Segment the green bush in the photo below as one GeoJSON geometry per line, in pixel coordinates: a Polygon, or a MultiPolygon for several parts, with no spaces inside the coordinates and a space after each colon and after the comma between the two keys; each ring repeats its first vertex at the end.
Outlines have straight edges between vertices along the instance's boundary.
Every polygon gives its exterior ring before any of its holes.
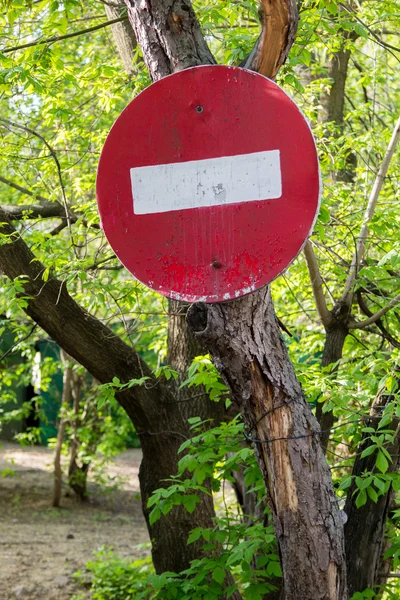
{"type": "MultiPolygon", "coordinates": [[[[154,573],[150,557],[139,559],[134,561],[127,559],[121,557],[110,548],[104,548],[95,554],[95,559],[87,563],[86,569],[91,575],[91,598],[94,600],[151,600],[154,596],[149,581],[150,576],[154,573]]],[[[76,576],[78,580],[82,579],[82,572],[77,572],[76,576]]]]}

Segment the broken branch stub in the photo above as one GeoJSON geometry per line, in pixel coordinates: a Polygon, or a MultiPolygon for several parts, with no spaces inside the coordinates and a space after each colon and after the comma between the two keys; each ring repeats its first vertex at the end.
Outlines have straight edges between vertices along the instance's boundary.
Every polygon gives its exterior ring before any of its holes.
{"type": "Polygon", "coordinates": [[[259,5],[259,15],[261,26],[261,33],[250,55],[242,62],[240,66],[257,72],[272,79],[275,78],[281,66],[285,63],[296,36],[299,18],[298,9],[296,0],[260,0],[259,5]]]}

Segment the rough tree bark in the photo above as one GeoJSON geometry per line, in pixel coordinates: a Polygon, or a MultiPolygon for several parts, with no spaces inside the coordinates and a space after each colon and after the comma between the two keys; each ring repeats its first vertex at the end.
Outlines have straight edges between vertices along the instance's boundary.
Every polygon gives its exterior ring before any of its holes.
{"type": "Polygon", "coordinates": [[[280,68],[285,62],[287,58],[291,47],[295,39],[299,18],[296,0],[260,0],[259,5],[259,14],[261,26],[261,33],[250,55],[241,63],[240,67],[251,69],[272,79],[275,78],[280,68]]]}
{"type": "MultiPolygon", "coordinates": [[[[129,76],[133,76],[134,70],[133,57],[134,51],[137,46],[136,38],[130,24],[127,20],[111,25],[111,29],[116,49],[121,59],[124,69],[129,76]]],[[[124,0],[114,0],[114,2],[108,2],[104,5],[106,14],[109,20],[113,20],[122,16],[124,8],[126,10],[124,0]]]]}
{"type": "MultiPolygon", "coordinates": [[[[368,497],[366,503],[360,508],[356,508],[355,501],[356,484],[354,479],[348,491],[346,503],[344,510],[348,518],[345,528],[345,542],[347,562],[349,591],[350,595],[356,592],[383,584],[381,570],[384,566],[382,560],[385,528],[393,497],[391,485],[385,494],[379,496],[378,501],[374,502],[368,497]]],[[[365,434],[357,450],[357,456],[352,471],[354,478],[360,476],[364,473],[377,471],[375,466],[377,455],[377,451],[365,457],[361,457],[361,453],[371,445],[370,434],[365,434]]],[[[372,419],[364,425],[376,429],[385,406],[394,400],[393,396],[378,393],[370,412],[372,419]]],[[[389,427],[395,431],[394,443],[387,448],[392,458],[388,472],[394,472],[398,469],[399,461],[400,440],[398,418],[389,427]]]]}
{"type": "Polygon", "coordinates": [[[218,368],[229,386],[236,402],[240,405],[250,438],[255,441],[255,450],[267,486],[269,503],[273,515],[282,564],[285,598],[292,600],[299,598],[303,600],[343,600],[347,599],[343,529],[328,467],[322,452],[319,440],[319,427],[305,399],[289,358],[274,311],[269,291],[263,289],[241,299],[217,305],[194,304],[187,315],[189,323],[198,336],[206,343],[218,368]]]}
{"type": "MultiPolygon", "coordinates": [[[[348,322],[349,318],[349,306],[338,304],[331,310],[329,322],[326,328],[326,333],[321,363],[322,367],[328,367],[337,364],[333,369],[337,370],[338,361],[342,358],[344,345],[347,336],[349,332],[348,322]]],[[[334,421],[333,411],[323,412],[323,403],[317,403],[316,416],[321,428],[321,443],[324,453],[326,453],[330,436],[330,432],[334,421]]]]}
{"type": "Polygon", "coordinates": [[[190,0],[155,0],[150,3],[148,0],[125,0],[128,10],[128,14],[138,42],[143,52],[144,60],[153,81],[186,68],[204,64],[214,64],[215,60],[210,51],[204,38],[190,0]]]}

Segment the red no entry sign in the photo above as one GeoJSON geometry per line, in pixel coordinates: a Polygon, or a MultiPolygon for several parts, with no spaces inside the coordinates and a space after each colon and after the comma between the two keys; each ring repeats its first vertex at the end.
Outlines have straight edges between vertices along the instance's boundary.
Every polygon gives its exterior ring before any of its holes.
{"type": "Polygon", "coordinates": [[[127,106],[115,123],[106,141],[99,164],[97,180],[97,196],[104,231],[117,256],[134,276],[151,288],[167,296],[191,302],[198,301],[215,302],[232,299],[253,291],[271,281],[285,269],[300,251],[313,225],[318,209],[320,190],[318,160],[314,141],[308,125],[299,109],[276,84],[262,76],[239,68],[220,66],[204,66],[186,70],[165,78],[147,88],[127,106]]]}

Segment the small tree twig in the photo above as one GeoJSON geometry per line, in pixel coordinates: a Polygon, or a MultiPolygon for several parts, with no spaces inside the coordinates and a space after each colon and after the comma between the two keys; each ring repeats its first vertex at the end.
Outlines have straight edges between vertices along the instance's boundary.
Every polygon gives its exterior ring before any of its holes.
{"type": "Polygon", "coordinates": [[[0,358],[0,363],[9,355],[11,354],[18,345],[24,341],[26,341],[33,333],[38,326],[37,322],[34,325],[27,334],[23,337],[17,340],[0,358]]]}
{"type": "MultiPolygon", "coordinates": [[[[382,339],[390,342],[390,344],[396,348],[400,349],[400,343],[386,328],[380,318],[373,324],[380,330],[382,335],[382,339]]],[[[374,316],[372,312],[368,307],[364,299],[362,290],[358,289],[356,294],[358,303],[361,310],[367,318],[374,316]]],[[[371,329],[367,327],[365,329],[367,332],[371,329]]],[[[373,331],[373,326],[371,328],[373,331]]]]}
{"type": "Polygon", "coordinates": [[[29,196],[41,201],[42,202],[46,203],[50,203],[50,201],[46,198],[29,190],[2,176],[0,176],[0,182],[1,182],[29,196]]]}
{"type": "Polygon", "coordinates": [[[111,25],[128,19],[126,15],[125,16],[104,22],[98,25],[88,28],[67,34],[60,36],[55,36],[41,40],[39,40],[10,48],[4,48],[0,51],[4,54],[13,52],[35,46],[48,44],[60,41],[89,33],[111,25]]]}

